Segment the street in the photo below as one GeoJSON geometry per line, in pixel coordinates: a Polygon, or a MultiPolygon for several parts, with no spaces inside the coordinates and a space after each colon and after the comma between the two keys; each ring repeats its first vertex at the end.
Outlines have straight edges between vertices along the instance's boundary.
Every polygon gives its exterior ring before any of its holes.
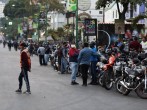
{"type": "MultiPolygon", "coordinates": [[[[31,90],[32,94],[31,95],[25,94],[16,94],[15,91],[18,87],[18,76],[20,72],[19,55],[19,51],[14,51],[13,47],[12,50],[8,51],[7,45],[4,49],[1,43],[0,48],[0,72],[0,110],[146,110],[147,108],[147,100],[141,99],[137,96],[135,92],[130,92],[132,93],[128,96],[124,96],[116,92],[115,89],[108,91],[103,88],[99,86],[95,86],[89,85],[86,87],[81,86],[82,82],[81,77],[76,80],[81,84],[74,86],[70,85],[70,75],[68,74],[62,74],[64,75],[59,74],[55,71],[53,69],[50,65],[46,66],[40,66],[39,61],[37,56],[35,56],[31,57],[32,63],[32,71],[29,75],[31,90]]],[[[23,87],[23,91],[25,91],[26,87],[24,81],[23,87]]]]}

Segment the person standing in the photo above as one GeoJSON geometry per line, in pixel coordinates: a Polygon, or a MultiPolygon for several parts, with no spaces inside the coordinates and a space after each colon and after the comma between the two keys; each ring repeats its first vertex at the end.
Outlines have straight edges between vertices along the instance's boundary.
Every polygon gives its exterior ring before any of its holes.
{"type": "Polygon", "coordinates": [[[142,46],[143,51],[146,53],[147,53],[147,42],[146,37],[143,37],[142,40],[141,44],[142,46]]]}
{"type": "Polygon", "coordinates": [[[45,54],[45,49],[41,44],[37,51],[38,56],[39,54],[39,59],[40,65],[46,65],[45,62],[44,56],[45,54]]]}
{"type": "Polygon", "coordinates": [[[45,57],[44,55],[45,60],[45,64],[48,65],[49,57],[49,55],[51,52],[49,45],[47,45],[45,49],[45,57]]]}
{"type": "Polygon", "coordinates": [[[11,51],[11,47],[12,45],[10,40],[8,43],[8,47],[9,51],[11,51]]]}
{"type": "Polygon", "coordinates": [[[16,41],[13,42],[14,48],[14,50],[17,51],[18,47],[18,42],[16,41]]]}
{"type": "Polygon", "coordinates": [[[14,92],[21,93],[22,91],[23,77],[26,83],[26,86],[27,90],[23,93],[26,93],[31,94],[30,87],[30,85],[28,75],[28,71],[31,72],[31,62],[30,55],[27,49],[25,49],[26,44],[25,43],[21,43],[20,46],[21,52],[20,57],[20,61],[21,71],[18,79],[19,81],[19,89],[18,89],[14,92]]]}
{"type": "Polygon", "coordinates": [[[94,55],[98,56],[98,53],[91,51],[93,50],[89,48],[89,44],[88,43],[84,43],[84,47],[80,52],[78,58],[78,63],[80,64],[80,68],[82,75],[83,82],[83,86],[87,86],[88,71],[90,64],[90,59],[92,55],[94,55]]]}
{"type": "Polygon", "coordinates": [[[32,57],[33,55],[34,48],[33,43],[30,43],[28,47],[29,52],[32,57]]]}
{"type": "MultiPolygon", "coordinates": [[[[93,85],[97,85],[97,79],[96,70],[96,66],[98,59],[98,57],[94,55],[92,55],[90,59],[91,63],[90,64],[90,72],[92,76],[91,82],[89,84],[93,85]]],[[[95,46],[95,42],[91,42],[90,47],[92,50],[92,51],[96,53],[97,51],[97,50],[95,46]]]]}
{"type": "Polygon", "coordinates": [[[68,61],[67,57],[68,58],[67,56],[68,52],[67,47],[67,43],[65,42],[64,41],[62,50],[61,63],[61,74],[64,74],[65,73],[67,68],[66,68],[68,63],[67,59],[68,61]]]}
{"type": "Polygon", "coordinates": [[[71,85],[75,85],[80,84],[76,82],[76,77],[78,70],[78,60],[77,60],[79,52],[76,48],[77,47],[73,44],[72,44],[70,49],[69,50],[69,59],[71,71],[72,71],[71,76],[71,85]]]}

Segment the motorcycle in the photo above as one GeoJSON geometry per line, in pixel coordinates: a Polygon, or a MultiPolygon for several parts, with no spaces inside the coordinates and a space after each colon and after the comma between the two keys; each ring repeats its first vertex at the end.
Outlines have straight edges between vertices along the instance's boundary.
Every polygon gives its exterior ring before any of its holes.
{"type": "Polygon", "coordinates": [[[116,82],[116,88],[118,92],[124,95],[128,95],[130,92],[134,90],[139,97],[145,99],[147,99],[147,59],[146,59],[141,62],[145,62],[144,64],[142,63],[140,65],[136,64],[132,64],[134,65],[130,68],[125,66],[125,64],[122,64],[122,78],[118,79],[116,82]]]}
{"type": "Polygon", "coordinates": [[[103,67],[103,76],[102,74],[101,79],[98,80],[103,80],[101,82],[103,87],[108,90],[110,90],[113,86],[114,77],[113,70],[113,66],[115,62],[116,57],[113,55],[112,55],[109,57],[108,64],[105,64],[103,67]]]}

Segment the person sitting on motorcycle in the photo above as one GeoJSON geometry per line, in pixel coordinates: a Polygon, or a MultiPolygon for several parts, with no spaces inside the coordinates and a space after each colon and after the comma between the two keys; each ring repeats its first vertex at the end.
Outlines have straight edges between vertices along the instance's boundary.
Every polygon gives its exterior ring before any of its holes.
{"type": "Polygon", "coordinates": [[[108,64],[105,65],[104,68],[106,70],[110,67],[112,67],[115,62],[116,58],[115,53],[110,50],[110,51],[107,52],[107,53],[109,57],[108,64]]]}

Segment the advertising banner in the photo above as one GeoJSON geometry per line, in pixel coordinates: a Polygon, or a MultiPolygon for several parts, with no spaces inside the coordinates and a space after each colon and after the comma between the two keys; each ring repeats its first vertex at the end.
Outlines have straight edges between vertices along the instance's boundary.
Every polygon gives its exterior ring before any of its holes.
{"type": "Polygon", "coordinates": [[[77,9],[77,5],[76,7],[77,1],[78,0],[68,0],[67,5],[67,11],[70,12],[78,10],[77,9]]]}
{"type": "Polygon", "coordinates": [[[84,22],[85,26],[85,34],[84,32],[85,36],[97,36],[97,19],[85,19],[85,24],[84,22]]]}

